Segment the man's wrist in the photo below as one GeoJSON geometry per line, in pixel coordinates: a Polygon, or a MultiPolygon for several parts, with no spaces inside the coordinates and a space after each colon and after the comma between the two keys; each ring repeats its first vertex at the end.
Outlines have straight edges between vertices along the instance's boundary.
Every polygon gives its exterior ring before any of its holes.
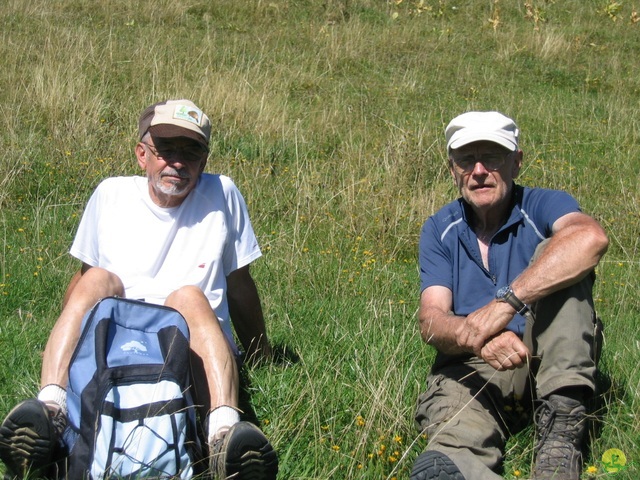
{"type": "Polygon", "coordinates": [[[508,304],[515,309],[518,314],[522,315],[529,311],[528,305],[521,301],[515,294],[513,290],[510,285],[508,285],[503,287],[498,290],[495,296],[496,301],[503,302],[508,304]]]}

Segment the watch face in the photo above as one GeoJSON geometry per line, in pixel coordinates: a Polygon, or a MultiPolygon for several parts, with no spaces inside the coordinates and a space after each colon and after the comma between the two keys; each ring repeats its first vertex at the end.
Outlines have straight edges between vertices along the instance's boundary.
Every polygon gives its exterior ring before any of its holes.
{"type": "Polygon", "coordinates": [[[509,290],[509,287],[507,286],[503,287],[502,287],[497,291],[496,296],[497,299],[504,299],[506,296],[509,290]]]}

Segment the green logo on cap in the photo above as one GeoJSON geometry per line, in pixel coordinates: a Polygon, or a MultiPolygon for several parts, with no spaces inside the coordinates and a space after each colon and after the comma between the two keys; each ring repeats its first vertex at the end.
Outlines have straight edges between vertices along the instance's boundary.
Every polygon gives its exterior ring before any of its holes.
{"type": "Polygon", "coordinates": [[[187,121],[195,124],[201,126],[203,115],[202,111],[193,107],[182,105],[177,105],[175,109],[173,117],[176,119],[187,121]]]}

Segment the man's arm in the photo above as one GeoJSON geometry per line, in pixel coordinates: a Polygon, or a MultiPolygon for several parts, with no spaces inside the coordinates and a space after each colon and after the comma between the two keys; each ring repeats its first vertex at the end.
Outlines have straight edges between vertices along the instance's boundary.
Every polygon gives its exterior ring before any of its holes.
{"type": "Polygon", "coordinates": [[[272,357],[272,350],[267,337],[265,324],[260,300],[257,288],[247,265],[232,272],[227,278],[227,296],[231,318],[236,333],[246,353],[246,358],[250,363],[263,359],[267,360],[272,357]]]}
{"type": "Polygon", "coordinates": [[[512,283],[511,287],[518,298],[526,304],[530,304],[556,291],[578,282],[593,270],[607,250],[609,242],[605,231],[596,220],[583,213],[575,212],[563,216],[556,221],[552,228],[552,236],[541,255],[516,279],[512,283]]]}
{"type": "Polygon", "coordinates": [[[452,293],[448,288],[441,286],[432,286],[425,289],[422,293],[420,298],[419,317],[420,332],[423,340],[445,354],[453,354],[472,353],[471,351],[460,346],[457,341],[456,331],[460,324],[464,321],[464,317],[456,316],[451,312],[452,302],[452,293]]]}
{"type": "Polygon", "coordinates": [[[452,293],[448,288],[440,286],[433,286],[425,289],[422,293],[420,301],[419,318],[421,335],[424,341],[432,345],[443,353],[453,355],[457,354],[472,353],[482,358],[489,364],[498,370],[512,369],[524,365],[529,355],[528,349],[516,334],[510,331],[506,331],[503,327],[479,341],[477,347],[471,342],[468,333],[473,330],[468,324],[475,318],[482,315],[484,310],[491,308],[495,316],[502,320],[496,323],[508,324],[514,314],[513,308],[506,304],[493,302],[466,317],[456,316],[451,313],[452,305],[452,293]]]}
{"type": "MultiPolygon", "coordinates": [[[[576,283],[593,270],[608,248],[608,239],[603,229],[594,219],[583,213],[575,212],[563,216],[556,221],[552,228],[552,236],[539,257],[524,270],[520,276],[512,282],[511,286],[516,296],[526,304],[530,304],[554,292],[576,283]]],[[[459,326],[457,332],[457,344],[470,349],[477,355],[482,355],[482,351],[489,339],[493,339],[504,330],[516,311],[506,303],[493,301],[466,317],[464,324],[459,326]]]]}

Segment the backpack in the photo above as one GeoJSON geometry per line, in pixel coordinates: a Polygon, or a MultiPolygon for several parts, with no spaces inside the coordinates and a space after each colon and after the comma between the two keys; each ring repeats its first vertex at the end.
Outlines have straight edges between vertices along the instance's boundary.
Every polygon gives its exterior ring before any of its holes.
{"type": "Polygon", "coordinates": [[[185,320],[178,311],[171,308],[117,297],[108,297],[99,301],[85,316],[82,323],[81,336],[70,363],[67,395],[68,425],[63,438],[69,450],[67,477],[75,479],[142,478],[178,478],[187,479],[200,472],[201,449],[197,431],[196,414],[190,391],[189,346],[189,331],[185,320]]]}

